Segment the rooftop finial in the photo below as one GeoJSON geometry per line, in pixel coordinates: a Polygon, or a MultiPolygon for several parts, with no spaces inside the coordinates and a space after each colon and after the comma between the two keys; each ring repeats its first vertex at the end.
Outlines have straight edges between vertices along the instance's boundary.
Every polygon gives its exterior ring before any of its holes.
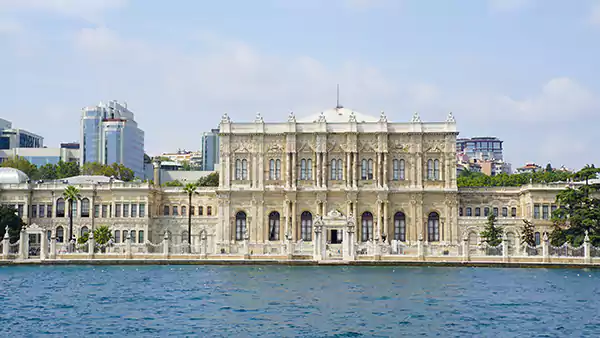
{"type": "Polygon", "coordinates": [[[336,109],[344,108],[342,107],[344,106],[340,105],[340,97],[339,84],[337,84],[337,98],[336,109]]]}

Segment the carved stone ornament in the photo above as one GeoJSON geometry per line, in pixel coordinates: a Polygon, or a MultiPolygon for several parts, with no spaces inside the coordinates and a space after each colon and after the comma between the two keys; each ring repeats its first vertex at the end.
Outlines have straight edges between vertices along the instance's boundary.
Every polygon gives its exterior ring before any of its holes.
{"type": "Polygon", "coordinates": [[[231,120],[227,113],[222,114],[221,123],[230,123],[231,121],[231,120]]]}
{"type": "Polygon", "coordinates": [[[387,122],[387,118],[384,111],[381,111],[379,122],[387,122]]]}
{"type": "Polygon", "coordinates": [[[332,210],[327,214],[328,219],[329,218],[341,218],[342,216],[342,214],[336,209],[332,210]]]}
{"type": "Polygon", "coordinates": [[[284,150],[283,146],[281,144],[277,143],[272,143],[268,148],[267,152],[272,153],[282,153],[284,150]]]}
{"type": "Polygon", "coordinates": [[[359,141],[359,148],[361,152],[376,152],[376,143],[372,141],[359,141]]]}
{"type": "Polygon", "coordinates": [[[296,121],[295,115],[293,111],[290,111],[288,118],[288,122],[292,122],[295,123],[296,121]]]}
{"type": "Polygon", "coordinates": [[[352,111],[349,116],[349,122],[353,122],[355,123],[357,122],[355,113],[352,111]]]}
{"type": "Polygon", "coordinates": [[[264,119],[263,118],[259,112],[257,112],[255,120],[256,123],[264,123],[264,119]]]}
{"type": "Polygon", "coordinates": [[[325,116],[323,112],[321,112],[319,116],[317,121],[320,123],[325,123],[326,121],[326,120],[325,116]]]}
{"type": "Polygon", "coordinates": [[[409,152],[410,150],[410,144],[404,143],[399,140],[390,140],[389,145],[389,147],[393,150],[405,152],[409,152]]]}
{"type": "Polygon", "coordinates": [[[429,144],[426,152],[430,152],[437,153],[443,152],[443,145],[439,143],[433,143],[429,144]]]}
{"type": "Polygon", "coordinates": [[[412,119],[411,120],[412,123],[418,123],[422,122],[420,117],[418,113],[416,111],[413,115],[412,119]]]}
{"type": "Polygon", "coordinates": [[[454,123],[456,122],[452,112],[449,112],[448,116],[447,117],[446,122],[450,123],[454,123]]]}

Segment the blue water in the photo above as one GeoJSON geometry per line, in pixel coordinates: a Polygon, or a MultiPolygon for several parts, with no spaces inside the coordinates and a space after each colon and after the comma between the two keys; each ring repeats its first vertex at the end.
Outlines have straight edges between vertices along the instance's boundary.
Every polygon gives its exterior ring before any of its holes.
{"type": "Polygon", "coordinates": [[[0,268],[0,337],[49,335],[60,336],[106,335],[127,336],[287,336],[322,337],[387,336],[500,337],[525,336],[529,337],[600,336],[600,271],[590,270],[397,267],[175,266],[14,266],[0,268]]]}

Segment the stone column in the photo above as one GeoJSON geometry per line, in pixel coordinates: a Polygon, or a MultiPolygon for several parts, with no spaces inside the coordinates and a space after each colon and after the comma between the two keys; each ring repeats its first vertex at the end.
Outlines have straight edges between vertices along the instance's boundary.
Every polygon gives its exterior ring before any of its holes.
{"type": "Polygon", "coordinates": [[[170,239],[167,231],[166,230],[164,235],[163,242],[163,255],[166,257],[164,258],[168,258],[169,254],[170,239]]]}
{"type": "Polygon", "coordinates": [[[591,245],[590,240],[588,235],[588,231],[586,229],[585,233],[584,244],[584,263],[591,263],[591,245]]]}
{"type": "Polygon", "coordinates": [[[316,152],[316,168],[315,173],[316,183],[316,187],[319,188],[321,187],[321,178],[322,170],[321,172],[322,167],[321,158],[321,154],[320,152],[316,152]]]}
{"type": "Polygon", "coordinates": [[[547,233],[544,233],[543,238],[542,246],[543,254],[543,261],[546,263],[550,261],[549,256],[549,241],[547,233]]]}
{"type": "Polygon", "coordinates": [[[469,249],[468,238],[465,234],[465,236],[463,239],[462,245],[463,255],[463,262],[467,262],[470,260],[469,253],[469,249]]]}
{"type": "Polygon", "coordinates": [[[296,189],[297,183],[297,153],[292,153],[292,188],[295,189],[296,189]]]}
{"type": "Polygon", "coordinates": [[[384,202],[383,200],[384,206],[384,218],[383,220],[384,222],[383,226],[384,230],[383,232],[386,236],[388,242],[390,240],[389,217],[388,213],[389,211],[389,200],[385,200],[384,202]]]}
{"type": "Polygon", "coordinates": [[[380,174],[379,176],[380,170],[380,166],[381,156],[379,152],[376,152],[376,159],[374,162],[374,173],[375,187],[378,188],[379,188],[381,184],[380,181],[380,174]]]}
{"type": "Polygon", "coordinates": [[[387,188],[388,176],[388,153],[383,153],[383,187],[386,188],[387,188]]]}
{"type": "Polygon", "coordinates": [[[349,153],[346,153],[346,164],[344,167],[344,177],[346,184],[346,186],[350,187],[352,185],[351,174],[351,153],[347,152],[349,153]]]}
{"type": "Polygon", "coordinates": [[[353,187],[356,188],[358,187],[358,167],[359,159],[358,152],[357,152],[355,153],[354,153],[353,172],[353,187]]]}
{"type": "Polygon", "coordinates": [[[419,234],[418,243],[418,259],[420,260],[424,260],[424,250],[423,235],[421,234],[419,234]]]}
{"type": "Polygon", "coordinates": [[[45,233],[42,233],[40,237],[40,259],[42,260],[46,260],[48,255],[48,240],[45,233]]]}
{"type": "Polygon", "coordinates": [[[55,234],[53,234],[51,235],[50,244],[50,258],[52,259],[56,259],[56,238],[55,234]]]}
{"type": "Polygon", "coordinates": [[[508,239],[506,233],[504,233],[502,237],[502,252],[503,262],[507,262],[508,260],[508,239]]]}
{"type": "Polygon", "coordinates": [[[131,240],[131,236],[129,231],[125,244],[126,242],[126,258],[132,258],[132,253],[131,240]]]}
{"type": "Polygon", "coordinates": [[[323,259],[322,238],[322,226],[320,223],[316,223],[314,227],[315,240],[313,246],[313,259],[318,261],[323,259]]]}
{"type": "Polygon", "coordinates": [[[3,239],[3,252],[2,252],[4,260],[5,259],[7,259],[9,254],[9,247],[10,243],[8,231],[8,227],[7,225],[3,239]]]}
{"type": "Polygon", "coordinates": [[[376,202],[377,207],[376,216],[376,228],[373,230],[375,231],[373,239],[378,243],[379,243],[381,235],[381,217],[382,201],[378,199],[376,202]]]}
{"type": "Polygon", "coordinates": [[[322,166],[322,186],[323,188],[327,188],[328,174],[328,169],[327,171],[328,165],[328,160],[327,153],[322,153],[323,157],[322,166]]]}
{"type": "Polygon", "coordinates": [[[19,249],[19,258],[22,259],[27,259],[28,257],[29,243],[28,235],[24,227],[21,230],[20,234],[19,249]]]}
{"type": "Polygon", "coordinates": [[[94,258],[95,248],[95,240],[93,236],[93,232],[90,231],[87,243],[88,241],[88,255],[90,259],[92,259],[94,258]]]}
{"type": "Polygon", "coordinates": [[[298,240],[297,227],[297,212],[296,207],[297,209],[297,203],[296,201],[292,201],[292,223],[291,227],[292,227],[291,231],[292,235],[292,241],[296,241],[298,240]]]}

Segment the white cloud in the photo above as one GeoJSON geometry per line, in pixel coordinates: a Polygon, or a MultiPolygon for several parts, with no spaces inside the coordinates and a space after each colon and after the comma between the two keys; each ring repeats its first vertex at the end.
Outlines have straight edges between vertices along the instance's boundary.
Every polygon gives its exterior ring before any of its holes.
{"type": "Polygon", "coordinates": [[[532,7],[535,3],[535,0],[488,0],[488,7],[491,11],[496,12],[512,12],[521,10],[532,7]]]}
{"type": "Polygon", "coordinates": [[[0,3],[0,13],[5,12],[16,12],[39,11],[54,13],[59,15],[78,18],[93,22],[97,22],[101,20],[102,16],[106,11],[116,9],[123,7],[127,4],[128,0],[2,0],[0,3]]]}
{"type": "Polygon", "coordinates": [[[589,19],[591,24],[596,26],[600,27],[600,1],[597,1],[592,7],[590,17],[589,19]]]}

